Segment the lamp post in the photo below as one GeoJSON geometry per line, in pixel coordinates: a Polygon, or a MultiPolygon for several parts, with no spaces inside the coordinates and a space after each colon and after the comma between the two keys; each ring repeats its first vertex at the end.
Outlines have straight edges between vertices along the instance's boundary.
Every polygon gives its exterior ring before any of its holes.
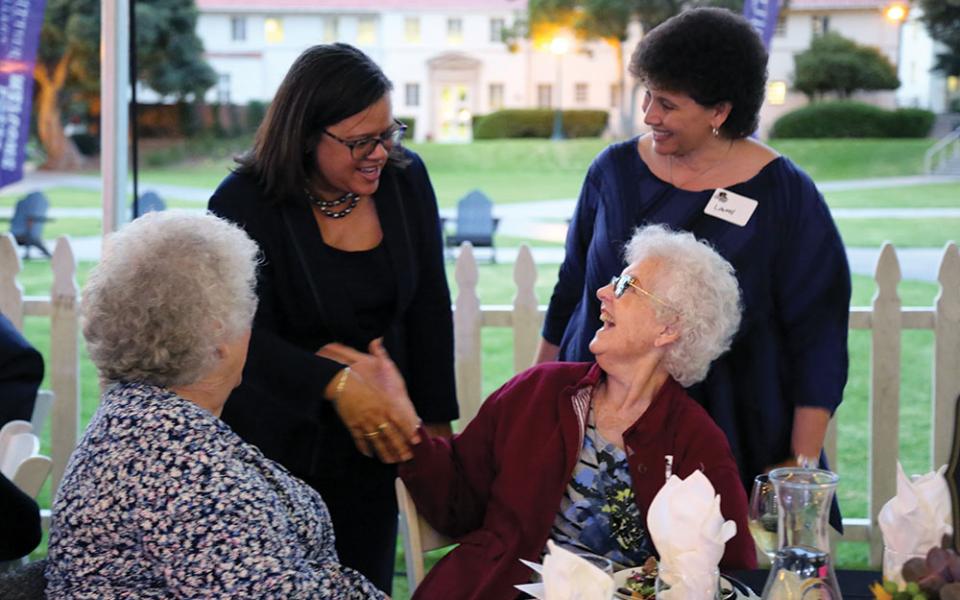
{"type": "Polygon", "coordinates": [[[895,0],[884,8],[883,13],[886,19],[897,27],[896,65],[899,72],[902,59],[902,49],[903,25],[909,14],[909,7],[907,3],[901,0],[895,0]]]}
{"type": "Polygon", "coordinates": [[[561,100],[562,96],[562,57],[569,51],[571,43],[569,37],[559,34],[552,39],[550,45],[550,50],[556,57],[556,65],[557,97],[552,136],[551,140],[560,140],[564,139],[563,128],[562,105],[561,100]]]}

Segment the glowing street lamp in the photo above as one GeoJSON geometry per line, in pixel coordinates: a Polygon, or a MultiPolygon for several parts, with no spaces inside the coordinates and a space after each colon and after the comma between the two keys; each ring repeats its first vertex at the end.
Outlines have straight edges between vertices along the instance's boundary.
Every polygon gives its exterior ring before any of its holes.
{"type": "Polygon", "coordinates": [[[554,122],[551,140],[560,140],[564,139],[563,130],[561,98],[562,90],[562,58],[570,49],[572,44],[571,40],[567,35],[559,34],[551,39],[549,46],[550,52],[557,56],[557,70],[556,74],[557,88],[557,96],[554,122]]]}
{"type": "Polygon", "coordinates": [[[883,13],[886,19],[897,27],[897,38],[896,61],[897,67],[899,71],[901,60],[903,29],[903,25],[909,14],[909,6],[904,2],[900,0],[895,0],[884,8],[883,13]]]}

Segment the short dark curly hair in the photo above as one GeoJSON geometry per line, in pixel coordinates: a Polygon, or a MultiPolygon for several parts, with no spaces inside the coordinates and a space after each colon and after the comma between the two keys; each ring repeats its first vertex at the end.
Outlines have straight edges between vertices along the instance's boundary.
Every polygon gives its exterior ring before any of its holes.
{"type": "Polygon", "coordinates": [[[683,12],[669,19],[645,35],[631,57],[630,72],[644,82],[666,90],[685,93],[702,106],[713,106],[721,102],[730,102],[732,110],[720,130],[726,138],[737,139],[751,135],[758,126],[760,109],[765,95],[768,54],[757,32],[742,16],[722,8],[695,8],[683,12]]]}

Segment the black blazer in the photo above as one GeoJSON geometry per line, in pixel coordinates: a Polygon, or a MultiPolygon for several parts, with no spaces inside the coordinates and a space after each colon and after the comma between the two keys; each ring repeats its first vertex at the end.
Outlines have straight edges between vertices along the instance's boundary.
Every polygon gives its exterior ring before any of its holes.
{"type": "MultiPolygon", "coordinates": [[[[340,283],[343,266],[326,251],[306,196],[275,200],[266,197],[252,175],[232,173],[220,185],[208,203],[211,212],[239,224],[260,246],[264,259],[258,275],[259,301],[242,385],[230,396],[222,417],[243,437],[299,476],[337,476],[349,474],[350,462],[339,459],[358,456],[351,437],[324,396],[325,389],[342,364],[313,355],[324,344],[337,341],[354,345],[358,330],[354,313],[340,283]],[[314,293],[303,269],[308,269],[318,294],[314,293]]],[[[387,249],[398,280],[397,304],[390,328],[384,332],[384,344],[406,380],[408,392],[423,422],[446,422],[457,418],[453,362],[453,331],[450,295],[445,274],[440,224],[435,196],[422,160],[408,151],[409,165],[403,169],[391,164],[384,168],[374,199],[387,249]]]]}
{"type": "Polygon", "coordinates": [[[0,313],[0,426],[12,420],[20,419],[29,421],[32,416],[36,395],[44,374],[43,358],[17,330],[7,318],[0,313]]]}

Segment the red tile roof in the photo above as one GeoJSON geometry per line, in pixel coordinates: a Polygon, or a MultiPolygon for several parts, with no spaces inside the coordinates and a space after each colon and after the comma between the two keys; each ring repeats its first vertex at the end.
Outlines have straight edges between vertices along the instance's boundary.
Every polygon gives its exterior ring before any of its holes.
{"type": "Polygon", "coordinates": [[[526,10],[527,4],[526,0],[197,0],[196,4],[200,11],[223,11],[236,10],[241,13],[254,10],[268,12],[272,10],[293,10],[325,12],[331,10],[369,12],[432,10],[470,10],[475,11],[526,10]]]}

